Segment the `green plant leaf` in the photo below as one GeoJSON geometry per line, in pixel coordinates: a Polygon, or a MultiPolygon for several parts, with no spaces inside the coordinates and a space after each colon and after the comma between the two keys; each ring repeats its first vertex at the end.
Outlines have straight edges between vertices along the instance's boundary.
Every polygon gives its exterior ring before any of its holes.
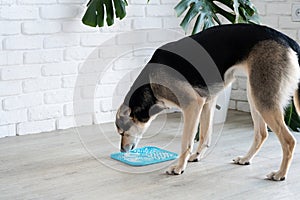
{"type": "Polygon", "coordinates": [[[176,5],[174,9],[177,15],[177,17],[178,17],[182,15],[184,11],[186,11],[188,7],[190,7],[191,4],[196,2],[196,0],[183,0],[181,1],[176,5]]]}
{"type": "Polygon", "coordinates": [[[232,13],[228,12],[224,10],[218,6],[214,4],[213,4],[215,12],[216,13],[218,13],[226,18],[226,19],[232,23],[234,23],[235,19],[235,15],[232,13]]]}
{"type": "Polygon", "coordinates": [[[104,17],[106,14],[106,22],[108,26],[110,26],[115,23],[114,22],[114,18],[116,15],[116,18],[123,19],[126,15],[126,10],[125,8],[128,4],[126,0],[90,0],[87,5],[87,9],[82,19],[82,22],[87,25],[90,26],[96,27],[97,26],[101,27],[104,26],[104,17]]]}
{"type": "Polygon", "coordinates": [[[203,14],[199,14],[197,18],[193,29],[192,34],[194,34],[200,31],[202,24],[203,26],[204,15],[203,14]]]}
{"type": "Polygon", "coordinates": [[[222,10],[220,8],[213,3],[212,0],[200,0],[196,1],[192,0],[182,0],[175,8],[176,12],[178,16],[182,15],[187,8],[188,10],[183,19],[180,25],[187,32],[189,26],[194,18],[198,15],[192,32],[194,34],[200,31],[202,30],[200,29],[205,29],[215,25],[216,23],[221,24],[221,22],[216,14],[218,10],[222,10]]]}
{"type": "Polygon", "coordinates": [[[115,9],[115,13],[117,18],[122,19],[126,16],[126,8],[125,10],[126,3],[123,1],[117,0],[113,0],[114,2],[115,9]]]}
{"type": "Polygon", "coordinates": [[[181,16],[185,11],[186,13],[180,25],[187,33],[188,28],[193,21],[194,18],[197,17],[195,21],[193,29],[191,34],[194,34],[204,29],[206,29],[217,24],[221,25],[221,21],[217,15],[218,14],[222,15],[232,23],[255,23],[259,21],[258,17],[253,15],[257,14],[256,10],[252,4],[248,0],[181,0],[174,9],[176,10],[177,16],[181,16]],[[226,6],[232,10],[232,13],[227,11],[220,7],[221,3],[226,6]],[[215,3],[216,1],[220,3],[217,4],[215,3]]]}
{"type": "Polygon", "coordinates": [[[285,110],[285,117],[284,117],[286,125],[293,131],[298,131],[299,133],[300,123],[300,119],[298,115],[294,106],[293,101],[285,110]]]}
{"type": "Polygon", "coordinates": [[[227,6],[227,7],[232,9],[233,7],[233,0],[214,0],[216,1],[227,6]]]}
{"type": "Polygon", "coordinates": [[[96,27],[97,25],[97,10],[101,4],[100,5],[100,1],[98,1],[90,0],[87,5],[88,7],[88,8],[83,17],[82,20],[83,23],[89,26],[96,27]]]}
{"type": "Polygon", "coordinates": [[[182,21],[180,25],[186,32],[187,30],[187,29],[189,25],[189,24],[194,17],[199,13],[200,8],[202,4],[201,0],[196,3],[192,3],[190,6],[190,8],[182,21]]]}
{"type": "Polygon", "coordinates": [[[106,10],[106,21],[108,26],[111,26],[114,22],[114,11],[113,7],[112,0],[104,0],[104,2],[106,10]]]}
{"type": "Polygon", "coordinates": [[[241,15],[242,15],[245,22],[250,23],[254,23],[258,24],[260,23],[259,16],[257,10],[253,4],[248,0],[238,0],[240,4],[240,8],[239,11],[241,15]]]}
{"type": "Polygon", "coordinates": [[[241,22],[239,9],[240,3],[239,5],[239,0],[233,0],[233,10],[235,14],[235,22],[233,23],[237,23],[241,22]]]}
{"type": "Polygon", "coordinates": [[[221,22],[215,13],[211,13],[213,20],[216,21],[219,25],[223,24],[221,22]]]}
{"type": "Polygon", "coordinates": [[[232,23],[252,23],[259,24],[260,22],[259,18],[258,13],[255,7],[251,2],[250,0],[215,0],[215,1],[223,4],[229,8],[233,11],[233,15],[230,13],[229,13],[224,10],[219,8],[217,11],[218,13],[222,15],[226,18],[232,23]],[[231,18],[234,17],[234,20],[231,18]],[[238,11],[237,9],[238,7],[238,11]]]}
{"type": "Polygon", "coordinates": [[[104,6],[103,4],[99,4],[99,6],[97,8],[97,25],[100,27],[104,26],[104,6]]]}

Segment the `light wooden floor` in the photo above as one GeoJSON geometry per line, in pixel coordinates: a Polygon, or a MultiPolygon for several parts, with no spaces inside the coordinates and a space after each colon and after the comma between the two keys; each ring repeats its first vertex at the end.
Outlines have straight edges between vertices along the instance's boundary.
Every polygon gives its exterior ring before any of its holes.
{"type": "MultiPolygon", "coordinates": [[[[99,199],[116,200],[170,199],[174,200],[191,199],[287,199],[300,199],[300,147],[296,146],[296,151],[287,181],[281,182],[275,182],[264,180],[266,174],[278,168],[281,160],[281,150],[277,138],[271,133],[267,141],[260,152],[250,166],[240,166],[231,164],[232,158],[245,153],[252,142],[252,126],[249,114],[230,111],[227,121],[221,132],[221,126],[216,126],[213,142],[217,143],[202,162],[189,164],[184,174],[180,176],[169,176],[164,173],[167,166],[170,162],[158,165],[153,165],[149,167],[128,167],[109,158],[110,153],[118,151],[119,136],[114,132],[112,123],[99,126],[93,126],[41,134],[6,138],[0,139],[0,199],[99,199]]],[[[179,152],[180,142],[180,131],[182,127],[180,114],[164,115],[154,122],[145,136],[146,137],[139,146],[153,145],[173,151],[179,152]]],[[[295,132],[295,136],[300,142],[300,135],[295,132]]]]}

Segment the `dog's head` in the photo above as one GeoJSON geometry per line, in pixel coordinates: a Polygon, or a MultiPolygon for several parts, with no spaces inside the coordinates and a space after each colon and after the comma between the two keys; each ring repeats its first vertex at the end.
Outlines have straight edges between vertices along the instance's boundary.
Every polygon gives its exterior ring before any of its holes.
{"type": "Polygon", "coordinates": [[[151,122],[158,113],[164,109],[165,109],[165,107],[159,104],[155,104],[155,105],[150,108],[152,109],[147,110],[149,118],[141,120],[136,116],[136,112],[132,110],[128,105],[122,104],[118,110],[115,123],[118,132],[121,136],[121,142],[120,151],[123,152],[127,152],[135,148],[142,137],[143,134],[149,126],[151,122]]]}

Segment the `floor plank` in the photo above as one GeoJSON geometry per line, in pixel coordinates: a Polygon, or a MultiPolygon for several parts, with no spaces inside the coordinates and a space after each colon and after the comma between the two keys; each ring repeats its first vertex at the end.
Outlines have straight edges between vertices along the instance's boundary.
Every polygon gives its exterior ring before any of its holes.
{"type": "MultiPolygon", "coordinates": [[[[214,126],[213,146],[203,161],[189,164],[184,174],[180,176],[168,176],[164,172],[171,162],[145,167],[129,167],[109,158],[110,153],[118,151],[119,137],[115,132],[113,124],[96,125],[92,126],[40,134],[5,138],[0,139],[0,199],[140,199],[169,199],[176,200],[188,198],[197,199],[298,199],[300,184],[298,180],[300,176],[300,149],[297,145],[293,163],[287,180],[283,182],[275,182],[264,180],[266,174],[278,168],[281,160],[281,148],[275,135],[272,132],[262,149],[253,161],[252,165],[246,166],[238,166],[231,163],[232,158],[245,153],[251,144],[253,127],[249,114],[230,110],[227,122],[224,126],[218,125],[214,126]]],[[[181,114],[175,114],[163,115],[155,120],[139,146],[152,145],[160,147],[179,153],[182,124],[181,114]]],[[[300,133],[294,133],[295,137],[300,141],[300,133]]]]}

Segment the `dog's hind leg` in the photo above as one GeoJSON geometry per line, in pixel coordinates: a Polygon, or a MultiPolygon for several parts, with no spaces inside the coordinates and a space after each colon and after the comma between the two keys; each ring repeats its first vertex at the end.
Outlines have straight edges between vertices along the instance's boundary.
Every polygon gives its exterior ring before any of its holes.
{"type": "Polygon", "coordinates": [[[166,174],[171,174],[178,175],[183,173],[186,167],[188,161],[192,153],[194,141],[194,139],[199,121],[201,111],[205,102],[205,99],[199,97],[197,100],[195,99],[182,109],[183,110],[184,122],[184,128],[181,143],[182,141],[181,148],[181,154],[178,161],[177,165],[171,167],[167,170],[166,174]]]}
{"type": "Polygon", "coordinates": [[[212,122],[214,114],[217,97],[214,97],[206,103],[205,104],[202,110],[200,117],[200,139],[198,147],[196,153],[191,156],[189,160],[191,162],[197,162],[201,160],[204,156],[211,143],[211,136],[213,127],[212,126],[212,122]]]}
{"type": "Polygon", "coordinates": [[[267,178],[271,180],[280,181],[285,179],[291,163],[292,161],[294,150],[296,143],[295,139],[286,126],[284,121],[283,114],[281,109],[274,109],[276,110],[265,111],[261,112],[262,115],[264,119],[269,126],[276,134],[281,144],[282,149],[283,153],[283,156],[280,168],[277,172],[273,172],[267,175],[267,178]]]}
{"type": "Polygon", "coordinates": [[[296,142],[295,139],[284,122],[283,109],[287,104],[289,99],[297,88],[300,75],[298,59],[297,55],[290,49],[285,46],[274,41],[264,41],[255,46],[249,56],[248,61],[248,70],[250,87],[252,100],[258,112],[265,122],[277,136],[281,144],[283,155],[280,169],[267,175],[268,179],[279,181],[285,179],[293,158],[294,150],[296,142]]]}
{"type": "Polygon", "coordinates": [[[246,155],[242,157],[238,157],[233,159],[234,164],[245,165],[249,165],[254,156],[257,154],[264,142],[267,138],[268,135],[266,123],[265,122],[256,109],[254,104],[252,94],[251,96],[251,91],[249,83],[248,82],[247,91],[248,97],[248,101],[250,105],[251,115],[253,120],[254,126],[254,139],[252,145],[246,155]]]}

